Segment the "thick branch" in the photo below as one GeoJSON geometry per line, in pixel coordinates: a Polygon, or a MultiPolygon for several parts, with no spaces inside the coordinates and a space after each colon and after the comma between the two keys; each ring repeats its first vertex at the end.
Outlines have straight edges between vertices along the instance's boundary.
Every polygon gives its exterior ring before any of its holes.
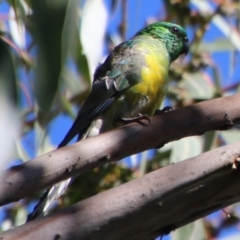
{"type": "Polygon", "coordinates": [[[118,239],[138,240],[153,239],[162,234],[166,234],[173,230],[208,214],[240,200],[240,166],[238,161],[240,154],[240,142],[234,144],[216,149],[187,160],[171,165],[150,173],[140,178],[94,196],[74,205],[49,216],[31,222],[0,235],[0,239],[17,239],[21,240],[30,239],[40,240],[45,239],[59,239],[63,240],[72,239],[92,239],[96,240],[105,239],[105,240],[118,239]]]}
{"type": "Polygon", "coordinates": [[[84,140],[70,146],[62,148],[44,155],[17,167],[12,168],[2,172],[0,175],[4,177],[0,179],[0,206],[20,199],[36,191],[44,188],[69,177],[106,163],[119,160],[125,157],[148,149],[162,146],[168,142],[189,136],[202,134],[207,131],[229,129],[234,125],[240,123],[240,94],[235,95],[204,102],[155,116],[151,118],[151,125],[146,120],[145,124],[134,123],[95,137],[84,140]]]}

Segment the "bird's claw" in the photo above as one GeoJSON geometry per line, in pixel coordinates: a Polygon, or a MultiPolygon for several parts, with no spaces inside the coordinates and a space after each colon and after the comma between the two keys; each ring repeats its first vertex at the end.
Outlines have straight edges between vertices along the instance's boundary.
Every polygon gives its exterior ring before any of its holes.
{"type": "Polygon", "coordinates": [[[147,120],[148,122],[147,126],[148,125],[150,125],[151,121],[148,115],[146,114],[141,114],[139,113],[137,117],[127,118],[121,118],[121,121],[125,123],[126,124],[128,124],[134,122],[138,122],[142,124],[144,124],[140,121],[143,120],[147,120]]]}

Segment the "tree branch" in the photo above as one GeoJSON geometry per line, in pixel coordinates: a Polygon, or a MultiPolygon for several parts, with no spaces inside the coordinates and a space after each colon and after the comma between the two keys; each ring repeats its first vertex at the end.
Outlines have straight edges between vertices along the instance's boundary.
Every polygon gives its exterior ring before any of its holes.
{"type": "Polygon", "coordinates": [[[155,238],[160,235],[165,234],[179,227],[240,200],[240,165],[239,161],[240,151],[240,142],[234,144],[216,149],[202,154],[196,157],[163,168],[150,173],[140,178],[94,196],[48,216],[31,222],[4,233],[0,235],[0,239],[20,239],[18,240],[31,239],[39,240],[46,239],[59,239],[63,240],[72,239],[92,239],[96,240],[104,239],[108,240],[115,239],[142,240],[155,238]]]}
{"type": "Polygon", "coordinates": [[[0,176],[4,176],[0,180],[0,206],[20,199],[36,191],[43,189],[69,177],[83,172],[106,163],[119,160],[127,156],[153,148],[162,146],[168,142],[180,139],[184,137],[202,134],[207,131],[228,129],[235,125],[240,123],[240,94],[235,95],[203,102],[152,117],[150,125],[147,121],[142,124],[134,123],[117,129],[101,135],[84,140],[72,145],[53,151],[21,165],[1,172],[0,176]]]}

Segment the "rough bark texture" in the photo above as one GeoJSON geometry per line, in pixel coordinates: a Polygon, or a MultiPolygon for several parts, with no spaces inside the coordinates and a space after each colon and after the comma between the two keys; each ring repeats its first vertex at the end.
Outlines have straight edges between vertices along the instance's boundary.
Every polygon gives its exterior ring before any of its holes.
{"type": "Polygon", "coordinates": [[[78,203],[59,212],[31,222],[0,235],[0,239],[16,239],[20,240],[31,239],[39,240],[46,239],[51,239],[72,240],[77,239],[88,240],[92,239],[119,240],[125,239],[132,240],[140,240],[153,239],[162,234],[166,234],[179,227],[193,221],[210,213],[240,200],[240,142],[234,144],[216,149],[205,153],[195,157],[150,173],[138,179],[134,180],[115,188],[99,194],[78,203]]]}
{"type": "MultiPolygon", "coordinates": [[[[87,199],[56,213],[1,234],[0,239],[139,239],[150,239],[166,233],[214,211],[238,201],[240,197],[240,169],[239,165],[240,153],[240,142],[235,144],[216,149],[180,163],[168,166],[125,184],[87,199]]],[[[240,122],[240,94],[204,102],[163,114],[151,118],[151,123],[146,122],[142,124],[136,123],[120,128],[105,134],[82,141],[71,146],[54,151],[20,166],[3,171],[0,183],[0,201],[2,205],[22,198],[33,192],[44,188],[70,176],[111,161],[115,161],[132,154],[163,145],[167,142],[217,129],[221,130],[228,129],[240,122]]]]}
{"type": "Polygon", "coordinates": [[[202,134],[207,131],[228,129],[235,125],[240,123],[240,94],[235,95],[203,102],[152,117],[150,125],[147,120],[141,124],[134,123],[98,136],[87,139],[67,147],[62,148],[46,154],[19,166],[0,172],[0,187],[0,206],[20,199],[36,191],[43,189],[72,175],[78,174],[87,170],[106,163],[119,160],[125,157],[151,148],[160,147],[168,142],[189,136],[202,134]]]}

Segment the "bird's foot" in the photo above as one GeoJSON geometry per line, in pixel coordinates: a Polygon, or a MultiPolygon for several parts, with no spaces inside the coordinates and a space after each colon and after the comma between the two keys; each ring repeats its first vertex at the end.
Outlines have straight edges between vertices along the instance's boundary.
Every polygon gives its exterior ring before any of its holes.
{"type": "Polygon", "coordinates": [[[147,120],[148,122],[147,126],[148,125],[150,125],[151,121],[148,115],[146,114],[141,114],[139,113],[137,117],[127,118],[120,118],[122,119],[120,120],[126,124],[132,123],[133,122],[137,122],[142,124],[146,124],[140,121],[142,120],[147,120]]]}
{"type": "Polygon", "coordinates": [[[173,108],[171,106],[167,106],[162,109],[161,110],[157,109],[154,114],[155,115],[162,114],[168,112],[173,111],[173,108]]]}

